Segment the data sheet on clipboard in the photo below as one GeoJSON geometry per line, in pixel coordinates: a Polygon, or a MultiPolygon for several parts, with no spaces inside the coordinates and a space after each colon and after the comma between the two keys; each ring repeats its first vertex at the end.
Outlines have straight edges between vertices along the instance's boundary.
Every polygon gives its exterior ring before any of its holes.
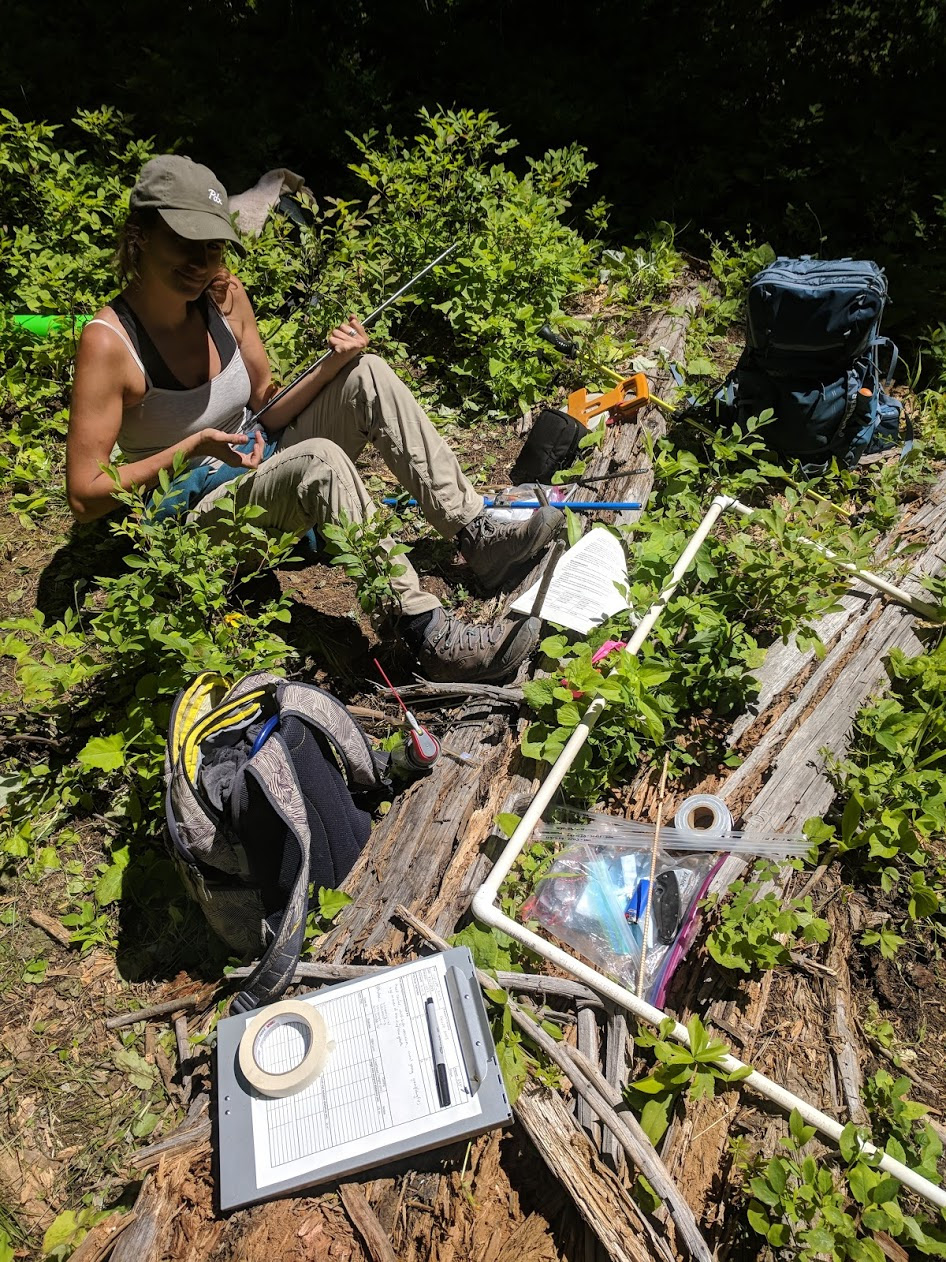
{"type": "MultiPolygon", "coordinates": [[[[320,1076],[305,1089],[282,1099],[253,1098],[251,1109],[257,1186],[261,1188],[316,1171],[331,1160],[357,1160],[374,1152],[381,1143],[410,1143],[437,1126],[476,1118],[483,1112],[476,1094],[472,1091],[460,1046],[442,958],[436,955],[399,969],[388,983],[376,975],[347,987],[333,998],[330,989],[305,1000],[321,1013],[334,1047],[320,1076]],[[451,1103],[440,1107],[427,1008],[432,997],[451,1103]]],[[[292,1047],[269,1046],[269,1055],[293,1057],[292,1047]]],[[[272,1037],[290,1040],[297,1036],[289,1025],[272,1037]]]]}

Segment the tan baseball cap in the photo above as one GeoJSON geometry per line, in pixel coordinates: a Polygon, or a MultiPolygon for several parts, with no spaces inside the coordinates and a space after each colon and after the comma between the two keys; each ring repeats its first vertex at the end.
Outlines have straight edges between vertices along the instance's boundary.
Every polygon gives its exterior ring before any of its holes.
{"type": "Polygon", "coordinates": [[[129,210],[155,209],[174,232],[188,240],[226,240],[237,246],[241,253],[245,252],[239,237],[231,222],[227,192],[211,170],[181,155],[160,155],[145,164],[129,198],[129,210]]]}

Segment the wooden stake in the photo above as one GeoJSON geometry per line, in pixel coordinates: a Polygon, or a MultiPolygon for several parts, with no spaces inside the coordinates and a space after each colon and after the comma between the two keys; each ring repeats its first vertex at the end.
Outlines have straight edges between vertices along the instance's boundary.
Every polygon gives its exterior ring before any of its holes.
{"type": "Polygon", "coordinates": [[[641,952],[637,991],[638,996],[643,997],[645,989],[645,973],[647,954],[647,939],[650,922],[657,862],[670,754],[668,750],[665,756],[659,784],[656,820],[652,844],[649,882],[642,929],[641,952]]]}

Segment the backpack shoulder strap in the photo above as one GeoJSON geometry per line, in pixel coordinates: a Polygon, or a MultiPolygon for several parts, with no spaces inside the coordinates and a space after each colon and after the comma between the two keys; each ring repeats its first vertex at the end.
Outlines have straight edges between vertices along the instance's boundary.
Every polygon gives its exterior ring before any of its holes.
{"type": "MultiPolygon", "coordinates": [[[[246,767],[245,774],[254,778],[270,806],[287,824],[287,834],[297,842],[299,852],[297,872],[275,935],[242,990],[231,1002],[230,1013],[246,1012],[272,1001],[284,992],[291,982],[303,949],[307,915],[310,866],[310,833],[302,796],[290,755],[278,733],[274,733],[246,767]]],[[[240,819],[248,804],[247,794],[233,794],[231,801],[234,823],[239,828],[240,819]]]]}
{"type": "Polygon", "coordinates": [[[381,779],[371,746],[363,731],[343,704],[331,694],[313,685],[290,682],[281,685],[278,691],[279,711],[281,715],[294,714],[321,732],[326,738],[341,762],[340,768],[351,789],[372,789],[377,787],[381,779]]]}
{"type": "Polygon", "coordinates": [[[897,346],[888,336],[878,336],[871,342],[871,349],[877,371],[878,381],[888,382],[892,380],[899,360],[899,352],[897,346]],[[882,350],[889,354],[889,363],[885,371],[881,371],[880,364],[880,354],[882,350]]]}

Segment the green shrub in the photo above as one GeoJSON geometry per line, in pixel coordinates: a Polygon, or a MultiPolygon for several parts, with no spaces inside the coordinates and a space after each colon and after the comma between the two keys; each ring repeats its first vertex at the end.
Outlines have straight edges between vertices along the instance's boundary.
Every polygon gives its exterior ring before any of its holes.
{"type": "Polygon", "coordinates": [[[30,854],[42,821],[44,835],[74,813],[106,807],[115,828],[154,834],[163,819],[161,780],[164,744],[171,702],[178,691],[198,673],[209,670],[234,678],[254,670],[278,670],[292,658],[292,650],[273,628],[290,620],[288,597],[281,594],[253,604],[242,598],[247,584],[264,570],[286,558],[296,542],[291,536],[271,537],[254,522],[263,510],[253,506],[238,509],[228,496],[218,501],[219,518],[213,531],[155,515],[170,480],[165,472],[150,505],[137,490],[116,495],[129,511],[109,529],[134,546],[120,575],[100,580],[101,590],[89,592],[80,615],[68,610],[62,620],[47,626],[41,613],[0,622],[0,653],[13,659],[20,700],[35,721],[44,721],[69,753],[55,768],[30,769],[7,800],[9,832],[2,848],[22,858],[30,854]],[[83,742],[79,733],[95,732],[83,742]]]}

